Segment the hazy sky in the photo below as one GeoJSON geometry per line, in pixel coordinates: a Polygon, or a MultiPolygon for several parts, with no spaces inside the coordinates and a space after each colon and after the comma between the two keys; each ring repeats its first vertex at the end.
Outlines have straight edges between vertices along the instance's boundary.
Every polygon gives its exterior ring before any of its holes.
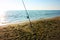
{"type": "MultiPolygon", "coordinates": [[[[60,0],[24,0],[26,8],[28,9],[26,10],[60,10],[60,0]]],[[[24,10],[24,7],[22,3],[22,0],[0,0],[0,11],[13,10],[24,10]]]]}

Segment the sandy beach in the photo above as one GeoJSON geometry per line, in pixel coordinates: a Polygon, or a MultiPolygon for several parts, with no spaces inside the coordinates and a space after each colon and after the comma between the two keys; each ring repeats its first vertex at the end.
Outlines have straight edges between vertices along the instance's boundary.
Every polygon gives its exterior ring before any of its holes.
{"type": "Polygon", "coordinates": [[[20,23],[21,22],[14,23],[10,23],[6,25],[2,26],[0,26],[0,40],[60,40],[60,17],[56,17],[52,18],[44,19],[35,20],[31,21],[32,25],[32,28],[30,25],[28,21],[20,23]]]}

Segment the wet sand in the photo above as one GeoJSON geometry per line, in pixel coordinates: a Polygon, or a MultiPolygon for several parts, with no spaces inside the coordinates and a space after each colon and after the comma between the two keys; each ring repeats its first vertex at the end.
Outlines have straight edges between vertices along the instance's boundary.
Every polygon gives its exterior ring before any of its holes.
{"type": "Polygon", "coordinates": [[[23,23],[18,22],[16,23],[12,23],[2,26],[0,26],[0,40],[60,40],[60,17],[53,17],[55,18],[44,19],[40,20],[39,18],[39,20],[35,20],[31,21],[32,25],[32,28],[27,20],[27,22],[21,22],[23,23]]]}

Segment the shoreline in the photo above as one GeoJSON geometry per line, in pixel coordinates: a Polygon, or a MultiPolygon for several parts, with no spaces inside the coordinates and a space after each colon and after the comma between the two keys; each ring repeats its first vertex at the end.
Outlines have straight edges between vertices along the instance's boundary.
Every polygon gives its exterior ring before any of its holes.
{"type": "MultiPolygon", "coordinates": [[[[1,23],[0,27],[2,28],[6,26],[17,24],[22,24],[29,23],[29,20],[24,20],[26,21],[19,21],[8,23],[1,23]]],[[[47,18],[42,18],[34,20],[31,20],[31,22],[39,21],[48,20],[54,20],[52,19],[58,20],[59,19],[60,21],[59,17],[60,19],[60,16],[55,17],[47,18]]]]}

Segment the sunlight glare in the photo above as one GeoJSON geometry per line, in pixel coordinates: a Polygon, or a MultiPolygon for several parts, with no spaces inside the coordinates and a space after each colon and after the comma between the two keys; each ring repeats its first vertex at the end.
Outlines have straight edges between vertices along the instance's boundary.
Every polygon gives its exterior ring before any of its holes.
{"type": "Polygon", "coordinates": [[[0,10],[0,26],[3,25],[5,25],[5,21],[6,23],[5,18],[6,14],[4,13],[5,12],[0,10]]]}

